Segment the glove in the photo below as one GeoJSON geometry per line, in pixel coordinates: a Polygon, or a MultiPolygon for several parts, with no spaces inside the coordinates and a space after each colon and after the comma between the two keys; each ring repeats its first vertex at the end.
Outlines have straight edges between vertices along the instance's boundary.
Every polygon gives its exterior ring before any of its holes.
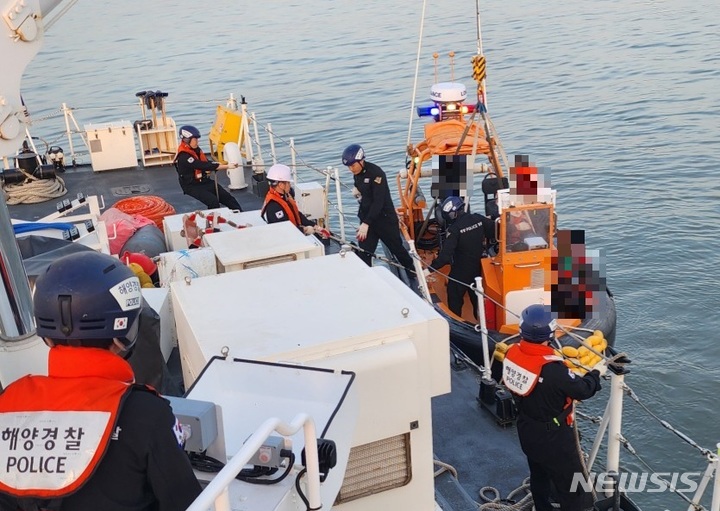
{"type": "Polygon", "coordinates": [[[605,375],[608,369],[607,363],[604,359],[602,360],[592,367],[592,370],[595,370],[599,372],[601,376],[605,375]]]}
{"type": "Polygon", "coordinates": [[[425,278],[429,277],[432,274],[430,270],[426,268],[426,269],[423,270],[423,274],[425,278]]]}
{"type": "Polygon", "coordinates": [[[306,235],[310,235],[314,233],[315,232],[314,227],[315,226],[303,226],[302,229],[304,234],[306,235]]]}
{"type": "Polygon", "coordinates": [[[355,187],[354,186],[351,192],[354,198],[358,200],[359,201],[361,200],[362,196],[359,190],[355,187]]]}
{"type": "Polygon", "coordinates": [[[358,229],[356,235],[356,236],[359,241],[364,241],[367,237],[368,230],[369,228],[368,224],[364,223],[362,223],[358,229]]]}
{"type": "Polygon", "coordinates": [[[326,229],[323,228],[318,225],[314,225],[313,227],[313,231],[314,233],[319,235],[324,239],[328,239],[330,236],[330,232],[326,229]]]}

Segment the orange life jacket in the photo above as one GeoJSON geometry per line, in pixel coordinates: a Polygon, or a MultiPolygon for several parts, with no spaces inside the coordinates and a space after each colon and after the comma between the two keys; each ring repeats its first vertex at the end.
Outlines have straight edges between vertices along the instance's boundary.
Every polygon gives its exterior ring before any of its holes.
{"type": "Polygon", "coordinates": [[[63,497],[82,487],[93,473],[107,450],[124,398],[133,387],[134,376],[130,365],[120,357],[104,349],[55,346],[49,352],[49,376],[26,376],[9,385],[0,397],[0,491],[19,497],[50,499],[63,497]]]}
{"type": "MultiPolygon", "coordinates": [[[[178,151],[174,159],[177,160],[177,156],[182,152],[186,153],[190,155],[194,158],[198,158],[199,160],[204,162],[208,161],[206,156],[202,149],[198,148],[197,152],[192,148],[185,141],[181,141],[178,147],[178,151]]],[[[203,171],[195,168],[194,173],[194,179],[197,181],[201,181],[203,177],[203,171]]]]}
{"type": "Polygon", "coordinates": [[[299,211],[297,204],[293,198],[289,196],[285,197],[274,188],[271,187],[266,195],[264,203],[261,210],[261,216],[265,219],[265,212],[268,204],[272,201],[277,202],[283,209],[289,220],[297,227],[301,226],[301,221],[299,211]]]}
{"type": "MultiPolygon", "coordinates": [[[[503,365],[503,382],[510,391],[521,396],[526,396],[531,393],[540,378],[540,374],[544,365],[557,361],[563,361],[562,357],[555,355],[553,348],[540,344],[532,343],[522,340],[518,344],[514,344],[507,350],[503,365]]],[[[568,425],[572,425],[574,419],[571,407],[573,400],[567,396],[561,415],[568,425]]],[[[555,422],[559,422],[557,417],[555,422]]]]}
{"type": "Polygon", "coordinates": [[[521,340],[518,344],[511,345],[503,362],[503,382],[510,391],[521,396],[526,396],[533,390],[539,378],[543,366],[554,361],[562,361],[562,358],[554,354],[554,350],[550,347],[521,340]]]}

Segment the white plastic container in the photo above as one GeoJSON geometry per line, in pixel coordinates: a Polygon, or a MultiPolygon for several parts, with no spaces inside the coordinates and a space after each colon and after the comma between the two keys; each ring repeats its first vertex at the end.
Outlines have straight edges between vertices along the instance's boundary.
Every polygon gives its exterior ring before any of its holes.
{"type": "Polygon", "coordinates": [[[160,261],[157,263],[161,287],[168,287],[171,282],[184,280],[187,277],[192,279],[217,274],[217,268],[214,250],[208,247],[201,248],[182,250],[160,254],[160,261]]]}
{"type": "Polygon", "coordinates": [[[229,188],[232,190],[244,189],[248,186],[244,178],[244,169],[242,164],[241,151],[236,143],[231,142],[225,144],[223,150],[225,158],[229,164],[236,164],[239,166],[232,169],[228,169],[227,172],[230,182],[229,188]]]}

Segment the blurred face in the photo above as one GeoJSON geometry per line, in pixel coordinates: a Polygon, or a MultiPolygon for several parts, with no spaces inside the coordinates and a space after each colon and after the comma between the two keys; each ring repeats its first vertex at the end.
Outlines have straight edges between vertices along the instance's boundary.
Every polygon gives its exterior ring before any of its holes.
{"type": "Polygon", "coordinates": [[[199,143],[199,142],[198,138],[194,138],[194,137],[190,139],[189,143],[190,147],[194,149],[198,147],[199,143]]]}

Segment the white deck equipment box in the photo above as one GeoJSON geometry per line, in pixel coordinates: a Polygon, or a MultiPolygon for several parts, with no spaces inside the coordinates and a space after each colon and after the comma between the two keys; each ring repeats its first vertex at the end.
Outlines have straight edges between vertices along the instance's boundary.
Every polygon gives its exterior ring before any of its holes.
{"type": "MultiPolygon", "coordinates": [[[[369,462],[388,468],[401,481],[392,490],[379,492],[342,504],[339,508],[355,511],[361,509],[433,510],[427,505],[434,502],[431,397],[450,392],[449,325],[432,307],[383,267],[370,268],[352,253],[313,258],[172,283],[171,287],[185,387],[189,388],[212,357],[226,355],[228,360],[240,359],[350,371],[356,374],[354,384],[358,398],[358,415],[350,446],[360,456],[371,456],[362,468],[351,450],[345,480],[354,480],[369,462]]],[[[267,378],[261,385],[275,389],[273,379],[267,378]]],[[[214,395],[215,389],[208,389],[203,398],[214,395]]],[[[221,380],[217,385],[218,392],[228,382],[221,380]]],[[[277,390],[268,390],[266,395],[279,395],[277,390]]],[[[291,400],[290,387],[285,394],[291,400]]]]}
{"type": "Polygon", "coordinates": [[[203,243],[214,251],[218,264],[218,273],[231,272],[257,266],[324,256],[324,245],[314,236],[306,236],[295,226],[289,221],[270,224],[263,224],[256,227],[208,234],[204,236],[203,243]]]}
{"type": "Polygon", "coordinates": [[[316,221],[325,216],[325,189],[319,182],[298,182],[295,188],[295,197],[299,209],[308,219],[316,221]]]}
{"type": "Polygon", "coordinates": [[[93,124],[86,124],[84,128],[89,148],[92,168],[96,172],[114,169],[133,167],[137,167],[137,156],[133,128],[131,122],[121,121],[115,123],[93,124]]]}

